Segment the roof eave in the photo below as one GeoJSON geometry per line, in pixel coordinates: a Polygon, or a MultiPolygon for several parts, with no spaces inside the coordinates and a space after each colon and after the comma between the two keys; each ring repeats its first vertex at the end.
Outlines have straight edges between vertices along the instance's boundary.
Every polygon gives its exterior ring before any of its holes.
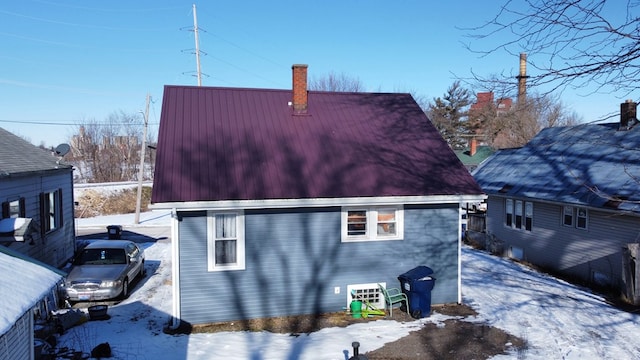
{"type": "Polygon", "coordinates": [[[220,210],[243,209],[265,209],[311,207],[356,206],[374,206],[395,205],[402,204],[406,205],[443,204],[455,204],[469,202],[477,202],[485,200],[488,197],[484,194],[467,194],[463,195],[448,195],[414,196],[370,197],[336,198],[292,199],[250,200],[206,201],[156,203],[149,205],[150,209],[157,210],[164,209],[187,210],[220,210]]]}

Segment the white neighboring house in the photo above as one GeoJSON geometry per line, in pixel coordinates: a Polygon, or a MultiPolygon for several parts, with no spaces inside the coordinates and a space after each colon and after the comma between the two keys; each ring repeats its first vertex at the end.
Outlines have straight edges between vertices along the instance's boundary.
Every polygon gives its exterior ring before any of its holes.
{"type": "Polygon", "coordinates": [[[35,359],[34,348],[34,324],[35,318],[48,316],[57,303],[57,288],[63,277],[63,272],[4,247],[0,247],[0,296],[3,300],[3,305],[0,309],[0,359],[20,360],[25,359],[35,359]]]}

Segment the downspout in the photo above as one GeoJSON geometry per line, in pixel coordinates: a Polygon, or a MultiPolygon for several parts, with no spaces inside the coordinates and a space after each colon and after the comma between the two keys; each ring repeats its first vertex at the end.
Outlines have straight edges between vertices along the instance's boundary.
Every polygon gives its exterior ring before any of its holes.
{"type": "Polygon", "coordinates": [[[178,232],[179,223],[177,213],[177,211],[174,207],[171,212],[171,240],[172,262],[172,276],[173,298],[172,296],[173,303],[172,316],[170,320],[169,329],[172,330],[177,330],[181,324],[180,317],[181,317],[179,300],[180,298],[179,287],[179,261],[180,257],[178,252],[179,246],[179,239],[178,232]]]}

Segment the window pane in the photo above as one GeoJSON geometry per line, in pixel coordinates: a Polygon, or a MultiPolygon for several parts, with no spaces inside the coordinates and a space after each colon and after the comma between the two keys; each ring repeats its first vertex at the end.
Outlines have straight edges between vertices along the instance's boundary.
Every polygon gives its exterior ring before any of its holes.
{"type": "Polygon", "coordinates": [[[527,231],[531,231],[532,227],[533,204],[534,203],[529,202],[525,202],[525,228],[527,231]]]}
{"type": "Polygon", "coordinates": [[[521,229],[522,227],[522,216],[520,215],[516,215],[515,220],[515,226],[517,229],[521,229]]]}
{"type": "Polygon", "coordinates": [[[526,202],[525,205],[525,216],[528,217],[532,217],[533,211],[533,204],[530,202],[526,202]]]}
{"type": "Polygon", "coordinates": [[[517,200],[515,203],[515,214],[521,216],[523,214],[522,209],[522,202],[521,200],[517,200]]]}
{"type": "Polygon", "coordinates": [[[384,236],[391,236],[396,235],[396,214],[395,210],[379,210],[377,217],[378,224],[377,225],[377,234],[384,236]]]}
{"type": "Polygon", "coordinates": [[[564,219],[564,225],[571,226],[573,222],[572,220],[572,216],[568,215],[565,214],[564,219]]]}
{"type": "Polygon", "coordinates": [[[225,239],[229,238],[236,239],[236,221],[235,214],[221,214],[216,216],[216,236],[215,234],[216,239],[225,239]]]}
{"type": "Polygon", "coordinates": [[[218,265],[231,264],[235,264],[237,255],[236,252],[236,240],[215,240],[215,264],[218,265]]]}
{"type": "Polygon", "coordinates": [[[366,211],[362,210],[356,211],[348,211],[347,216],[347,227],[348,235],[353,236],[362,235],[366,235],[366,224],[367,216],[366,211]]]}
{"type": "Polygon", "coordinates": [[[573,208],[569,206],[565,206],[563,209],[563,224],[568,226],[572,226],[573,224],[573,208]]]}
{"type": "Polygon", "coordinates": [[[20,204],[19,200],[14,200],[16,201],[11,201],[9,204],[9,217],[11,218],[15,218],[19,217],[20,211],[20,204]]]}
{"type": "Polygon", "coordinates": [[[385,236],[389,236],[396,235],[396,228],[395,223],[385,223],[381,224],[378,224],[377,230],[378,234],[378,235],[385,236]]]}
{"type": "Polygon", "coordinates": [[[506,226],[511,227],[513,222],[513,200],[511,199],[506,199],[505,204],[506,222],[506,226]]]}
{"type": "Polygon", "coordinates": [[[518,230],[522,228],[522,216],[523,212],[522,207],[522,201],[520,200],[516,200],[514,210],[516,215],[515,218],[515,226],[518,230]]]}
{"type": "Polygon", "coordinates": [[[511,199],[506,199],[506,213],[509,214],[513,214],[513,200],[511,199]]]}
{"type": "Polygon", "coordinates": [[[582,229],[586,229],[587,225],[587,213],[586,209],[580,208],[577,210],[577,214],[576,227],[582,229]]]}

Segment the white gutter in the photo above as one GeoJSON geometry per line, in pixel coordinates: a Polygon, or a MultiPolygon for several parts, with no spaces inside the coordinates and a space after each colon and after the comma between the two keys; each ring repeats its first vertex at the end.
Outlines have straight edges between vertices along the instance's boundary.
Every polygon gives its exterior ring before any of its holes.
{"type": "Polygon", "coordinates": [[[446,195],[424,196],[406,196],[372,197],[334,198],[288,199],[250,200],[199,201],[187,202],[178,202],[156,203],[150,205],[149,209],[162,209],[185,210],[195,211],[200,210],[256,209],[272,208],[321,207],[335,206],[394,205],[402,204],[406,205],[455,204],[467,202],[481,202],[488,197],[484,194],[477,195],[446,195]]]}

